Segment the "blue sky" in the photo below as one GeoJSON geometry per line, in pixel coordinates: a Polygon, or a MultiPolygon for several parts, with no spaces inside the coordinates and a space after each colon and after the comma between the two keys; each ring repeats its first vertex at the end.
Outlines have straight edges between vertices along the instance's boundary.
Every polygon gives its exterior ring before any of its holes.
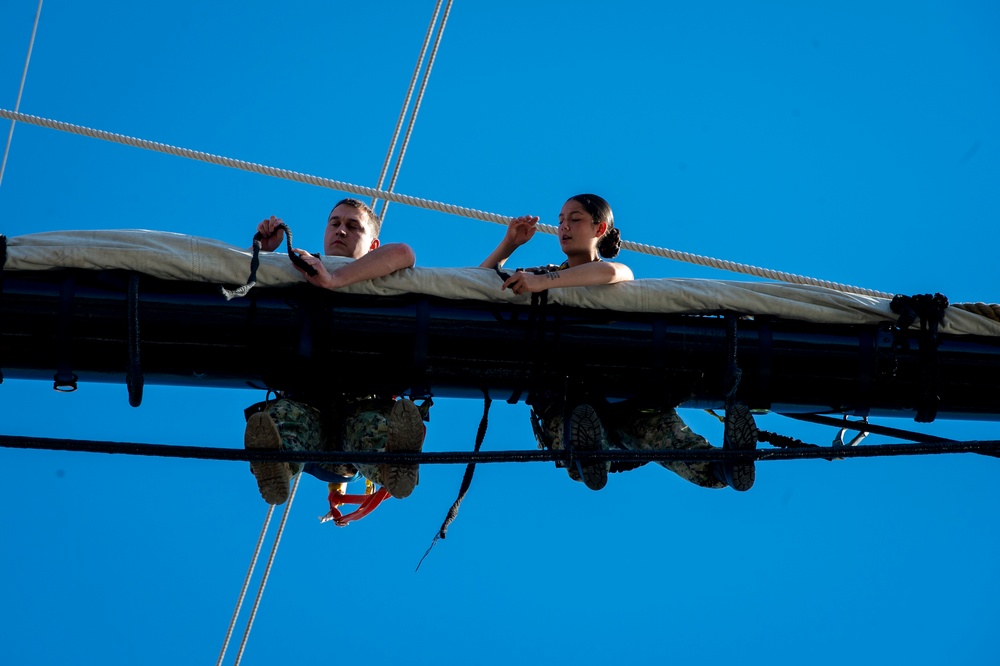
{"type": "MultiPolygon", "coordinates": [[[[626,239],[892,292],[946,294],[953,301],[998,301],[993,249],[1000,238],[1000,7],[992,2],[535,3],[458,1],[453,8],[397,187],[399,192],[508,215],[537,214],[552,224],[564,199],[583,190],[606,196],[626,239]]],[[[700,490],[653,464],[615,478],[596,494],[547,465],[481,465],[456,523],[416,575],[413,571],[458,490],[462,466],[425,466],[416,493],[343,530],[320,524],[326,485],[307,477],[299,489],[243,664],[383,659],[413,664],[667,661],[717,663],[996,663],[998,460],[967,456],[761,463],[751,492],[700,490]]],[[[373,187],[433,8],[433,2],[136,3],[45,2],[21,107],[23,112],[373,187]]],[[[246,464],[1,450],[8,500],[1,512],[3,582],[0,635],[10,663],[214,663],[266,510],[246,464]]],[[[305,247],[319,247],[326,214],[339,193],[18,124],[0,194],[1,232],[9,236],[60,229],[144,228],[195,234],[247,246],[258,220],[275,213],[288,221],[305,247]]],[[[129,408],[125,386],[88,384],[72,395],[56,394],[48,383],[7,380],[1,385],[5,434],[242,447],[242,411],[259,393],[147,386],[142,407],[129,408]]],[[[382,238],[411,243],[422,266],[475,266],[500,240],[500,226],[392,204],[382,238]]],[[[0,9],[0,106],[13,109],[37,3],[9,0],[0,9]]],[[[482,405],[473,401],[441,400],[433,407],[427,450],[471,450],[482,405]]],[[[484,449],[533,448],[526,406],[496,403],[484,449]]],[[[742,277],[624,252],[637,277],[742,277]]],[[[941,421],[920,429],[958,439],[996,439],[997,423],[941,421]]],[[[836,433],[766,414],[760,427],[826,445],[836,433]]],[[[514,255],[517,266],[558,260],[555,238],[543,235],[514,255]]],[[[702,412],[683,411],[692,428],[719,443],[722,427],[702,412]]]]}

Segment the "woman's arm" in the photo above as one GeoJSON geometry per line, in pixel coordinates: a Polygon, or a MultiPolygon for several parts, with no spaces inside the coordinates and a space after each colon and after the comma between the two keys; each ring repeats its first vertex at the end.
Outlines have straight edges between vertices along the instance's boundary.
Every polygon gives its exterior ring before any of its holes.
{"type": "Polygon", "coordinates": [[[552,288],[590,286],[595,286],[633,280],[633,274],[627,266],[619,263],[594,261],[561,270],[539,275],[519,271],[504,283],[503,288],[509,288],[516,294],[540,292],[552,288]]]}
{"type": "Polygon", "coordinates": [[[539,217],[535,216],[522,216],[513,219],[508,223],[505,236],[495,250],[481,263],[479,267],[491,268],[502,265],[516,249],[528,241],[534,235],[539,217]]]}

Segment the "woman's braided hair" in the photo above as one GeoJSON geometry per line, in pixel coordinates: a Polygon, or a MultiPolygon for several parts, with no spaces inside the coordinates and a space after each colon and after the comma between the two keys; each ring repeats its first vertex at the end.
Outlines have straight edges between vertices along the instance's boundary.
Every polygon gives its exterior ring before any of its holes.
{"type": "Polygon", "coordinates": [[[593,194],[580,194],[569,198],[581,204],[592,217],[595,225],[605,222],[607,226],[606,232],[598,241],[597,249],[600,256],[606,259],[612,259],[618,255],[621,245],[620,231],[614,226],[613,213],[609,203],[600,196],[593,194]]]}

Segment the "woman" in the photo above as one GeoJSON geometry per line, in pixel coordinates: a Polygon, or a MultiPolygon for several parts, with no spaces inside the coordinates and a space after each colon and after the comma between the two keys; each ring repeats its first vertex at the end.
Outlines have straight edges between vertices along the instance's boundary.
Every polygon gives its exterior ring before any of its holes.
{"type": "MultiPolygon", "coordinates": [[[[620,231],[614,227],[613,213],[607,201],[595,194],[581,194],[570,198],[563,205],[559,215],[558,238],[566,259],[562,264],[540,272],[519,270],[503,283],[502,289],[510,289],[516,294],[540,292],[555,287],[597,286],[632,280],[632,271],[623,264],[602,261],[617,256],[620,246],[620,231]]],[[[587,404],[574,406],[569,419],[569,436],[574,448],[581,450],[599,450],[609,448],[605,431],[593,407],[587,404]]],[[[542,448],[563,449],[564,419],[565,407],[562,400],[535,399],[532,414],[537,438],[542,448]]],[[[482,267],[501,267],[514,251],[533,237],[539,217],[523,216],[511,220],[502,241],[483,263],[482,267]]],[[[567,471],[574,480],[583,481],[590,489],[599,490],[606,485],[609,465],[605,460],[582,465],[578,462],[567,471]]]]}
{"type": "MultiPolygon", "coordinates": [[[[510,289],[516,294],[540,292],[555,287],[598,286],[633,280],[633,273],[623,264],[603,261],[617,256],[621,243],[619,230],[615,227],[612,209],[606,200],[594,194],[579,194],[565,201],[559,214],[558,239],[566,259],[562,264],[541,270],[519,270],[503,282],[502,289],[510,289]]],[[[604,408],[611,419],[610,435],[616,447],[632,450],[697,449],[713,448],[704,438],[691,431],[671,407],[638,408],[630,402],[604,408]]],[[[541,448],[562,449],[565,434],[576,450],[593,451],[610,448],[608,435],[595,409],[590,404],[578,404],[568,411],[562,397],[534,399],[532,417],[536,437],[541,448]]],[[[753,463],[662,462],[664,466],[696,484],[712,488],[730,487],[746,491],[753,484],[755,472],[753,463]]],[[[511,220],[502,241],[480,266],[499,269],[515,250],[533,237],[539,217],[523,216],[511,220]]],[[[737,404],[727,409],[724,448],[754,449],[757,432],[748,408],[737,404]]],[[[578,461],[567,470],[572,479],[585,482],[588,488],[599,490],[605,486],[611,465],[607,462],[597,461],[583,465],[578,461]]]]}

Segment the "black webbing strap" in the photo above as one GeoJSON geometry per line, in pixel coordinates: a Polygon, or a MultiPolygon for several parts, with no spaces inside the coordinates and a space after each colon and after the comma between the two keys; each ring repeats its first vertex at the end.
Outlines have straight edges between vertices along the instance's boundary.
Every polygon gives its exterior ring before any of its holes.
{"type": "MultiPolygon", "coordinates": [[[[427,550],[420,560],[415,570],[419,570],[420,566],[438,540],[446,538],[446,534],[449,526],[457,517],[460,506],[471,484],[475,468],[474,462],[467,465],[457,498],[449,510],[442,524],[427,550]]],[[[492,400],[484,391],[484,411],[477,431],[474,452],[478,454],[484,440],[488,425],[488,415],[492,400]]]]}
{"type": "Polygon", "coordinates": [[[948,304],[948,298],[939,293],[909,296],[895,295],[890,304],[891,311],[899,315],[895,331],[898,336],[896,344],[902,346],[903,332],[918,319],[920,320],[920,339],[921,385],[916,414],[914,418],[915,422],[931,422],[935,420],[940,400],[937,346],[939,341],[938,330],[948,304]]]}
{"type": "MultiPolygon", "coordinates": [[[[256,273],[259,267],[259,254],[262,248],[261,242],[264,236],[258,231],[253,238],[253,245],[249,276],[246,284],[234,290],[230,290],[224,287],[219,287],[226,300],[243,297],[256,285],[256,273]]],[[[292,232],[286,224],[282,223],[277,226],[286,233],[286,247],[288,256],[294,265],[304,271],[311,277],[316,275],[317,271],[292,251],[292,232]]]]}
{"type": "Polygon", "coordinates": [[[71,355],[71,339],[70,324],[75,286],[73,274],[69,272],[63,282],[60,290],[59,317],[57,371],[54,376],[54,389],[61,392],[71,392],[77,390],[77,383],[78,377],[72,372],[71,355]]]}
{"type": "Polygon", "coordinates": [[[742,371],[738,364],[738,315],[731,313],[725,313],[726,331],[727,357],[727,369],[725,374],[723,390],[725,398],[725,403],[727,410],[735,401],[736,395],[742,376],[742,371]]]}
{"type": "Polygon", "coordinates": [[[139,274],[134,272],[130,274],[127,301],[128,347],[128,363],[126,377],[126,383],[129,404],[133,407],[139,407],[142,401],[144,384],[144,377],[141,362],[140,333],[139,304],[139,274]]]}
{"type": "Polygon", "coordinates": [[[430,396],[430,389],[427,377],[429,346],[430,305],[428,299],[422,298],[416,304],[415,308],[414,337],[412,361],[413,365],[413,374],[409,393],[412,398],[420,397],[422,398],[430,396]]]}
{"type": "MultiPolygon", "coordinates": [[[[4,235],[0,235],[0,292],[3,292],[4,280],[4,269],[7,257],[7,237],[4,235]]],[[[1,369],[0,372],[0,383],[3,383],[3,374],[1,369]]]]}

